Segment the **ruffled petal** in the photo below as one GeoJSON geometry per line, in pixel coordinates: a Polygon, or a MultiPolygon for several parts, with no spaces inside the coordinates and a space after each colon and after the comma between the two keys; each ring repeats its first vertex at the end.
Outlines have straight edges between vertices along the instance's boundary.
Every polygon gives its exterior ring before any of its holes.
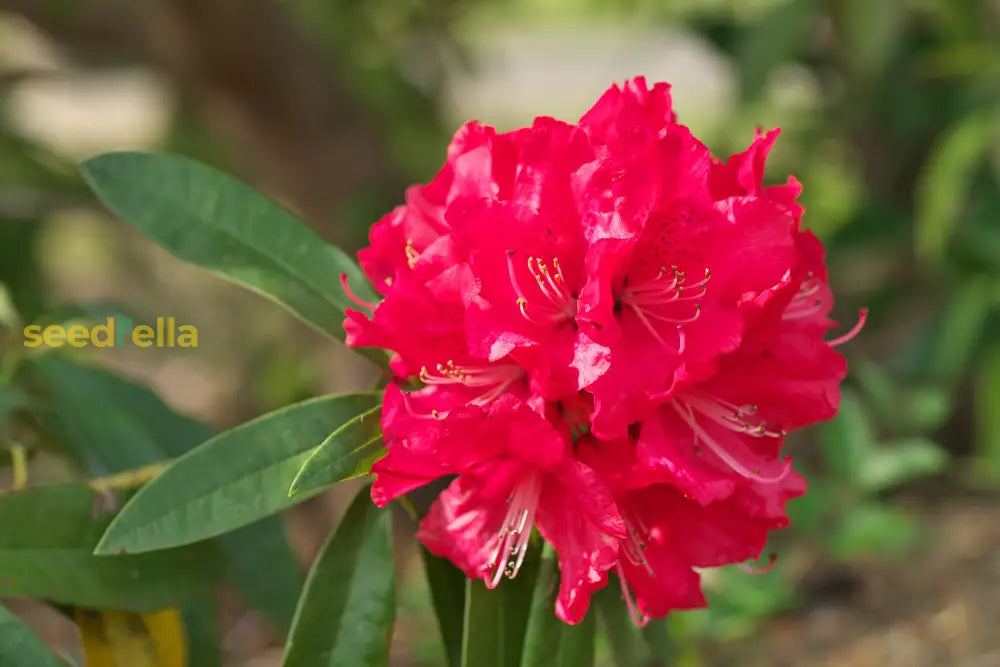
{"type": "Polygon", "coordinates": [[[556,614],[567,623],[575,623],[582,619],[588,607],[591,594],[606,584],[608,571],[617,561],[617,537],[624,535],[624,526],[609,492],[589,468],[576,461],[567,461],[565,465],[556,470],[547,478],[542,492],[536,519],[539,531],[554,547],[559,557],[560,567],[560,588],[556,605],[556,614]]]}

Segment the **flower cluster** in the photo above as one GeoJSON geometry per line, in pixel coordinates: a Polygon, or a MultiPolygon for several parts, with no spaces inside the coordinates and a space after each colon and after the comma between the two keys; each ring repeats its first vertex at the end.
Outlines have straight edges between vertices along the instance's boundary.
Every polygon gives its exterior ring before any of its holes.
{"type": "Polygon", "coordinates": [[[607,91],[576,125],[541,116],[530,127],[504,133],[474,122],[461,127],[449,149],[446,164],[429,184],[408,189],[405,202],[376,224],[359,261],[383,298],[377,305],[359,301],[345,323],[348,345],[386,348],[397,380],[385,392],[382,423],[388,454],[374,465],[372,496],[378,506],[440,477],[454,477],[420,523],[419,539],[431,550],[492,587],[519,571],[534,528],[554,547],[562,574],[555,613],[570,624],[583,618],[591,595],[615,571],[635,621],[705,604],[696,569],[758,558],[770,530],[786,525],[785,501],[804,492],[805,483],[779,451],[787,432],[834,415],[846,363],[833,347],[855,333],[827,342],[831,299],[820,241],[800,227],[799,183],[763,186],[764,162],[778,131],[758,135],[748,149],[721,162],[673,116],[668,86],[637,79],[607,91]]]}

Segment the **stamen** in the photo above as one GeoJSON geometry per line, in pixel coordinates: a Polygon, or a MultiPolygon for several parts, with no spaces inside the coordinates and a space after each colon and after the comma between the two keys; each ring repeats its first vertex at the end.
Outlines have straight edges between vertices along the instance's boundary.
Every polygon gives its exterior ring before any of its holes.
{"type": "Polygon", "coordinates": [[[857,323],[846,333],[827,343],[831,346],[835,347],[850,341],[859,334],[866,322],[868,314],[868,309],[865,308],[860,309],[857,323]]]}
{"type": "Polygon", "coordinates": [[[407,260],[408,266],[412,269],[420,257],[420,253],[415,248],[412,239],[407,239],[404,250],[407,260]]]}
{"type": "Polygon", "coordinates": [[[522,289],[517,280],[513,261],[513,257],[516,251],[514,250],[507,250],[506,253],[509,278],[515,291],[519,298],[519,302],[523,300],[526,304],[527,300],[522,289]]]}
{"type": "Polygon", "coordinates": [[[663,347],[668,350],[672,349],[663,339],[646,317],[642,310],[629,304],[636,316],[658,343],[663,347]]]}
{"type": "Polygon", "coordinates": [[[620,547],[629,561],[633,564],[644,568],[651,577],[656,575],[644,554],[651,537],[650,531],[643,521],[639,512],[618,505],[626,525],[627,535],[626,541],[620,543],[620,547]]]}
{"type": "Polygon", "coordinates": [[[377,306],[361,299],[353,293],[348,283],[347,273],[342,273],[340,276],[340,280],[344,290],[349,299],[359,306],[374,312],[377,306]]]}
{"type": "MultiPolygon", "coordinates": [[[[691,428],[695,435],[695,446],[699,441],[704,445],[738,475],[758,482],[771,484],[780,482],[790,473],[791,467],[786,463],[785,467],[781,474],[776,477],[766,477],[761,475],[759,471],[751,471],[734,458],[727,450],[708,434],[698,422],[690,405],[679,400],[674,400],[669,403],[687,425],[691,428]]],[[[747,433],[751,435],[767,435],[767,433],[751,433],[747,433]]]]}
{"type": "Polygon", "coordinates": [[[625,599],[627,608],[634,624],[641,628],[646,626],[650,618],[638,610],[638,605],[634,600],[631,592],[628,586],[621,561],[616,562],[616,570],[621,587],[623,598],[625,599]]]}
{"type": "Polygon", "coordinates": [[[776,553],[771,553],[769,556],[768,563],[763,566],[754,566],[743,563],[737,564],[737,567],[750,574],[756,575],[760,575],[768,573],[775,567],[778,557],[776,553]]]}
{"type": "Polygon", "coordinates": [[[534,314],[528,312],[528,299],[523,288],[517,279],[513,258],[515,250],[507,250],[507,263],[509,278],[517,297],[516,303],[522,315],[528,320],[537,324],[557,324],[574,317],[576,313],[576,301],[566,284],[565,276],[557,258],[552,260],[553,271],[537,257],[527,257],[527,269],[535,280],[537,290],[542,297],[534,314]]]}
{"type": "Polygon", "coordinates": [[[512,494],[508,501],[509,506],[502,525],[498,531],[498,543],[489,562],[489,568],[493,569],[492,578],[485,584],[491,589],[496,587],[503,576],[513,580],[523,563],[529,543],[541,489],[541,476],[536,470],[532,470],[516,482],[512,490],[512,494]]]}
{"type": "Polygon", "coordinates": [[[799,290],[787,305],[781,318],[788,320],[803,319],[817,315],[823,310],[825,303],[822,292],[823,283],[818,279],[814,278],[810,271],[809,277],[800,285],[799,290]]]}
{"type": "Polygon", "coordinates": [[[772,430],[763,421],[746,419],[748,415],[756,415],[758,411],[757,405],[745,405],[739,406],[727,401],[714,397],[703,396],[689,392],[683,400],[689,408],[697,409],[701,413],[727,429],[756,437],[783,437],[788,434],[782,429],[772,430]]]}
{"type": "Polygon", "coordinates": [[[625,290],[618,295],[619,302],[629,307],[649,333],[662,347],[677,354],[683,354],[686,346],[686,338],[681,329],[684,325],[696,321],[701,316],[701,303],[697,302],[693,304],[694,313],[682,315],[671,309],[670,304],[687,304],[703,297],[707,292],[707,286],[711,274],[707,268],[702,280],[691,285],[685,285],[685,273],[678,270],[675,265],[668,268],[663,266],[655,277],[645,282],[633,283],[625,290]],[[678,339],[675,347],[668,344],[662,334],[663,326],[658,327],[653,323],[669,325],[664,329],[676,331],[678,339]]]}
{"type": "Polygon", "coordinates": [[[645,315],[653,319],[667,323],[676,324],[680,326],[696,321],[700,317],[701,309],[700,304],[695,304],[695,313],[689,317],[683,318],[673,318],[647,311],[645,315]]]}
{"type": "Polygon", "coordinates": [[[432,409],[430,413],[421,413],[414,410],[410,404],[408,395],[404,394],[403,399],[403,404],[408,414],[419,419],[428,419],[439,420],[449,415],[451,411],[446,411],[443,413],[436,409],[432,409]]]}
{"type": "Polygon", "coordinates": [[[436,374],[431,373],[426,366],[420,368],[419,379],[427,385],[450,385],[459,384],[469,387],[484,387],[488,390],[467,402],[471,405],[478,406],[487,405],[498,397],[513,383],[525,375],[522,368],[513,364],[503,364],[492,366],[476,367],[456,365],[452,359],[443,364],[436,364],[436,374]]]}

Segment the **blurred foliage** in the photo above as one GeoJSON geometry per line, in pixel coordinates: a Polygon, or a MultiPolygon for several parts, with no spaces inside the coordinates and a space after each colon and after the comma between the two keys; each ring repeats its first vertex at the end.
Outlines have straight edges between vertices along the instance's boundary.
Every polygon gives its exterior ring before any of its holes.
{"type": "MultiPolygon", "coordinates": [[[[427,180],[442,160],[449,131],[443,100],[451,73],[475,68],[475,35],[492,26],[573,21],[676,28],[702,36],[736,71],[736,103],[706,136],[719,155],[743,147],[757,124],[784,127],[768,171],[774,180],[793,172],[805,185],[806,224],[825,240],[839,316],[849,323],[861,305],[872,309],[863,336],[845,348],[852,369],[839,418],[813,431],[798,448],[811,492],[790,506],[794,526],[772,545],[781,553],[805,542],[830,562],[896,556],[920,540],[921,523],[898,502],[901,496],[996,489],[1000,481],[1000,14],[997,3],[912,0],[869,2],[861,0],[585,0],[374,1],[287,0],[281,5],[310,39],[352,103],[374,121],[400,173],[413,180],[427,180]]],[[[59,321],[105,312],[91,304],[53,303],[38,240],[55,212],[70,207],[96,207],[70,161],[19,132],[7,116],[7,99],[31,73],[0,77],[0,380],[0,452],[23,446],[31,458],[53,451],[74,461],[77,481],[163,461],[208,438],[209,428],[169,411],[150,390],[72,360],[25,357],[19,338],[22,322],[59,321]]],[[[730,569],[707,581],[713,608],[649,625],[642,633],[657,656],[672,654],[677,664],[699,665],[685,637],[731,638],[751,633],[759,622],[802,604],[802,597],[780,569],[755,577],[730,569]]],[[[219,541],[219,567],[276,626],[287,632],[294,607],[287,589],[254,576],[253,553],[268,556],[267,568],[286,583],[299,579],[280,528],[268,520],[243,529],[260,533],[219,541]],[[240,546],[248,537],[269,548],[254,553],[240,546]]],[[[250,368],[252,389],[271,406],[314,395],[320,379],[311,359],[283,349],[250,368]]],[[[165,147],[235,169],[230,153],[205,128],[194,105],[179,105],[165,147]]],[[[370,222],[400,200],[373,189],[342,203],[345,237],[360,246],[370,222]]],[[[204,600],[180,600],[191,638],[207,632],[204,600]]],[[[634,655],[634,648],[607,623],[602,653],[634,655]]],[[[442,655],[421,636],[413,650],[432,664],[442,655]]],[[[73,21],[86,1],[48,3],[73,21]]],[[[422,579],[401,593],[402,599],[428,599],[422,579]]],[[[89,60],[95,68],[132,61],[117,55],[89,60]]],[[[17,458],[8,452],[0,461],[14,466],[17,458]]],[[[413,614],[427,603],[404,603],[413,614]]]]}

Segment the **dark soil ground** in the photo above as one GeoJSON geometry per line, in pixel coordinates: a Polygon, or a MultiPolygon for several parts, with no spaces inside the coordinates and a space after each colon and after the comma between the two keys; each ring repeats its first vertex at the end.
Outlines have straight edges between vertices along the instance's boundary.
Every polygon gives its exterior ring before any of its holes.
{"type": "Polygon", "coordinates": [[[758,667],[1000,667],[1000,500],[993,498],[950,499],[923,511],[928,535],[922,546],[898,560],[859,561],[826,573],[827,584],[806,607],[793,614],[768,621],[757,638],[716,649],[707,664],[758,667]]]}

